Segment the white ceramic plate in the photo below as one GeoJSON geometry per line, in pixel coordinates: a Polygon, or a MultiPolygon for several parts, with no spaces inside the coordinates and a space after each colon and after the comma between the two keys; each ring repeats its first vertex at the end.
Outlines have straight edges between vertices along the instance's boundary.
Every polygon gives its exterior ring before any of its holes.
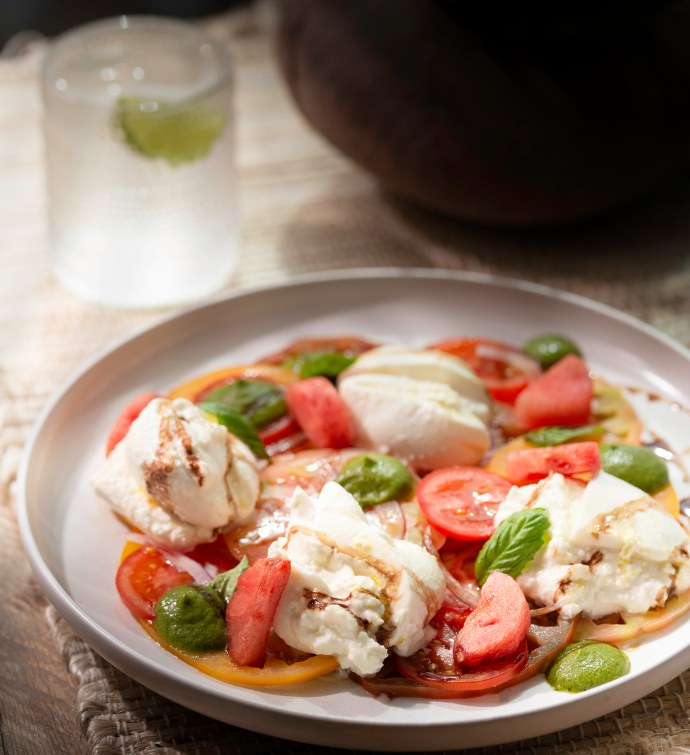
{"type": "Polygon", "coordinates": [[[632,673],[621,679],[577,696],[554,692],[540,679],[496,695],[461,701],[388,700],[372,698],[351,682],[321,680],[277,691],[241,688],[206,677],[161,649],[147,637],[118,600],[113,582],[126,530],[90,488],[89,478],[102,462],[104,442],[114,417],[128,400],[143,390],[164,391],[192,377],[220,367],[253,360],[283,346],[296,337],[347,334],[422,345],[441,338],[459,335],[487,336],[519,344],[532,335],[548,332],[566,333],[582,346],[590,364],[612,381],[645,389],[668,399],[648,402],[640,392],[640,407],[661,437],[686,446],[690,431],[690,417],[674,404],[690,406],[690,353],[646,325],[589,300],[534,285],[489,276],[403,269],[352,272],[300,279],[288,285],[251,291],[214,301],[165,320],[127,340],[89,364],[50,403],[34,431],[20,474],[19,520],[26,551],[42,589],[77,633],[105,658],[142,684],[188,707],[218,719],[266,734],[317,744],[366,749],[424,751],[488,745],[543,734],[601,716],[646,695],[690,666],[690,620],[683,620],[630,651],[632,673]]]}

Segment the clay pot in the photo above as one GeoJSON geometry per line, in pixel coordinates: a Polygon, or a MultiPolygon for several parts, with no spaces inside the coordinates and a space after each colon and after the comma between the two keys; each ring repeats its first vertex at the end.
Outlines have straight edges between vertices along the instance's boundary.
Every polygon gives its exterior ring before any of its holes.
{"type": "Polygon", "coordinates": [[[522,226],[559,223],[597,214],[644,195],[687,166],[690,159],[690,15],[684,14],[685,5],[673,4],[657,14],[613,12],[599,24],[595,5],[587,10],[598,20],[590,22],[584,13],[579,18],[507,15],[509,7],[524,9],[529,4],[495,1],[474,17],[466,16],[465,3],[439,0],[281,0],[277,57],[296,103],[311,124],[345,154],[375,175],[385,187],[424,206],[468,220],[483,223],[522,226]]]}

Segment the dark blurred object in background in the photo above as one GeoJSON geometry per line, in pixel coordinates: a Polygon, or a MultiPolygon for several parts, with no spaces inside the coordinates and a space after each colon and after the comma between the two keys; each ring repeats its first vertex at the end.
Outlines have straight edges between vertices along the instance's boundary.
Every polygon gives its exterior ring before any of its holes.
{"type": "Polygon", "coordinates": [[[164,15],[182,18],[198,17],[226,11],[230,7],[242,4],[236,0],[98,0],[88,3],[83,0],[0,0],[0,50],[13,35],[31,29],[47,36],[53,36],[76,25],[101,18],[126,14],[145,14],[164,15]]]}
{"type": "Polygon", "coordinates": [[[690,0],[582,0],[578,3],[556,3],[551,0],[490,0],[472,3],[454,0],[280,0],[279,58],[293,96],[309,122],[345,153],[376,175],[387,188],[426,206],[474,222],[518,226],[553,224],[601,213],[645,195],[690,164],[690,0]]]}

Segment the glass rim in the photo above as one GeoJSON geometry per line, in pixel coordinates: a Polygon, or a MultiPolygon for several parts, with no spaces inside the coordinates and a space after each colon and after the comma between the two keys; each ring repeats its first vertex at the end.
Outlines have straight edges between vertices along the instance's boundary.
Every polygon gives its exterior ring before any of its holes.
{"type": "Polygon", "coordinates": [[[57,89],[55,82],[60,78],[53,70],[55,60],[59,53],[76,42],[96,38],[105,32],[124,31],[130,28],[158,32],[175,31],[189,33],[198,38],[199,43],[210,46],[218,56],[218,64],[214,71],[214,80],[194,93],[189,99],[203,98],[231,82],[234,71],[233,59],[228,46],[218,39],[211,36],[199,26],[189,21],[168,16],[144,14],[123,14],[80,24],[59,34],[48,47],[41,69],[41,80],[44,91],[49,90],[53,93],[76,101],[91,102],[94,98],[72,91],[68,94],[57,89]]]}

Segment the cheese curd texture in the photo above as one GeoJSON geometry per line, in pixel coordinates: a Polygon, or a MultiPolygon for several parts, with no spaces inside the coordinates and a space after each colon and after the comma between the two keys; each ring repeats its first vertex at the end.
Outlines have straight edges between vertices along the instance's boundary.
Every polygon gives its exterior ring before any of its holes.
{"type": "Polygon", "coordinates": [[[183,550],[213,539],[219,530],[247,517],[254,508],[259,492],[259,479],[256,459],[244,443],[231,434],[225,427],[211,420],[189,400],[157,398],[150,402],[132,424],[126,436],[113,450],[93,481],[96,491],[122,516],[156,541],[183,550]]]}
{"type": "Polygon", "coordinates": [[[338,384],[339,392],[352,416],[358,445],[399,456],[418,469],[432,470],[445,466],[477,463],[491,445],[487,424],[490,413],[490,399],[481,381],[463,361],[450,354],[404,346],[386,345],[365,352],[341,375],[338,384]]]}
{"type": "Polygon", "coordinates": [[[380,669],[390,649],[403,656],[410,655],[426,644],[435,632],[428,624],[440,606],[445,592],[445,579],[436,559],[422,547],[407,541],[394,539],[369,522],[354,498],[337,483],[328,482],[318,497],[311,497],[298,488],[291,499],[291,513],[286,535],[270,545],[269,555],[291,560],[291,573],[274,620],[274,631],[290,646],[307,652],[335,656],[342,667],[363,676],[374,674],[380,669]]]}
{"type": "Polygon", "coordinates": [[[658,502],[636,487],[603,471],[597,473],[587,485],[556,473],[536,484],[512,488],[496,514],[496,525],[520,509],[541,507],[547,510],[551,524],[549,541],[517,579],[527,597],[542,605],[560,604],[563,617],[570,618],[581,612],[593,619],[616,613],[637,614],[664,605],[670,596],[690,589],[690,541],[684,529],[658,502]]]}

